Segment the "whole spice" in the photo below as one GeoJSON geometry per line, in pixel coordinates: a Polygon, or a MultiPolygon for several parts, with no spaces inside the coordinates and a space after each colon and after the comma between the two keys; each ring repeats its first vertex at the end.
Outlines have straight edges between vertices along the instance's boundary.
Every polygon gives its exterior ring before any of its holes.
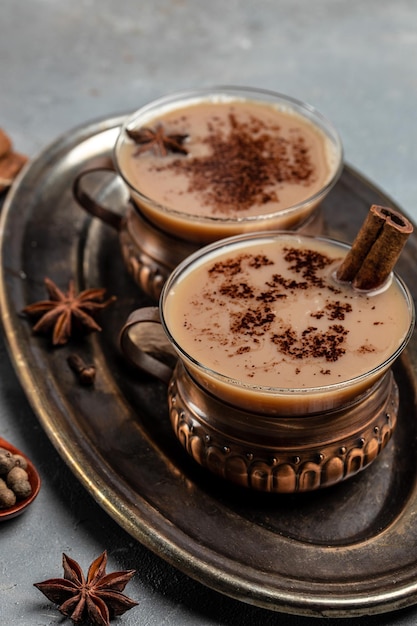
{"type": "Polygon", "coordinates": [[[15,454],[13,455],[15,462],[15,466],[21,467],[26,470],[28,466],[27,460],[21,455],[19,454],[15,454]]]}
{"type": "Polygon", "coordinates": [[[13,150],[12,142],[9,136],[0,128],[0,193],[8,188],[12,183],[16,176],[28,160],[25,155],[18,153],[13,150]]]}
{"type": "Polygon", "coordinates": [[[27,161],[27,157],[19,153],[11,152],[0,158],[0,192],[1,192],[8,188],[12,183],[14,179],[20,171],[27,161]]]}
{"type": "Polygon", "coordinates": [[[67,361],[70,367],[74,372],[76,374],[80,384],[87,386],[88,385],[92,385],[94,382],[96,373],[96,369],[94,365],[90,364],[86,364],[82,358],[77,354],[72,354],[68,356],[67,361]]]}
{"type": "Polygon", "coordinates": [[[34,584],[48,599],[57,604],[60,612],[77,623],[88,619],[94,624],[100,626],[108,626],[112,617],[121,615],[138,604],[122,593],[126,585],[135,574],[135,570],[120,571],[106,574],[107,553],[106,551],[93,561],[89,568],[86,579],[79,564],[63,553],[64,578],[54,578],[34,584]]]}
{"type": "Polygon", "coordinates": [[[26,460],[20,455],[12,453],[4,448],[0,448],[0,509],[5,509],[14,506],[18,500],[23,500],[30,496],[32,492],[32,488],[29,480],[29,476],[26,470],[27,464],[26,460]]]}
{"type": "Polygon", "coordinates": [[[409,236],[413,231],[413,225],[401,214],[395,210],[377,205],[372,205],[354,241],[350,250],[336,272],[337,279],[343,282],[351,282],[354,287],[361,290],[372,290],[382,286],[392,271],[409,236]]]}
{"type": "Polygon", "coordinates": [[[10,138],[1,128],[0,130],[0,158],[2,157],[11,151],[12,147],[12,143],[10,138]]]}
{"type": "Polygon", "coordinates": [[[16,496],[13,491],[9,488],[4,480],[0,477],[0,509],[4,509],[9,508],[14,506],[16,502],[16,496]]]}
{"type": "Polygon", "coordinates": [[[6,479],[6,483],[8,487],[12,490],[18,499],[22,499],[26,498],[30,496],[32,491],[31,486],[29,480],[28,473],[22,468],[18,466],[14,466],[8,473],[6,479]]]}
{"type": "Polygon", "coordinates": [[[15,461],[14,456],[10,451],[0,448],[0,475],[4,475],[8,473],[15,465],[15,461]]]}
{"type": "Polygon", "coordinates": [[[88,289],[76,294],[73,280],[70,281],[67,293],[62,292],[53,281],[46,277],[44,280],[50,299],[37,302],[27,306],[23,309],[23,313],[31,317],[40,318],[33,328],[33,332],[48,333],[52,328],[52,342],[54,346],[66,344],[72,335],[73,327],[77,326],[88,332],[101,331],[100,327],[92,316],[99,310],[107,307],[116,300],[115,295],[103,301],[106,290],[101,288],[88,289]]]}
{"type": "Polygon", "coordinates": [[[183,144],[189,135],[183,134],[166,134],[162,125],[160,123],[155,130],[150,128],[145,127],[138,129],[126,130],[127,135],[139,146],[138,150],[135,152],[135,156],[139,155],[148,150],[153,150],[161,156],[166,156],[168,152],[184,154],[189,154],[183,144]]]}

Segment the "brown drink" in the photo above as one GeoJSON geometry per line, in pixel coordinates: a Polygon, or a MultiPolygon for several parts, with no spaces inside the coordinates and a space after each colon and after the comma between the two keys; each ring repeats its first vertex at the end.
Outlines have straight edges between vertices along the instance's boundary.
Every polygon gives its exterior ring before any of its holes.
{"type": "Polygon", "coordinates": [[[185,264],[169,282],[163,296],[162,313],[166,329],[191,373],[205,389],[227,402],[244,409],[291,415],[312,413],[337,407],[357,397],[386,371],[408,339],[413,318],[413,306],[407,291],[398,278],[392,275],[380,289],[364,293],[336,280],[335,273],[349,248],[331,240],[281,233],[240,239],[222,246],[214,246],[210,252],[185,264]]]}
{"type": "Polygon", "coordinates": [[[318,235],[323,229],[323,216],[320,205],[338,180],[343,168],[343,152],[340,138],[333,125],[311,106],[287,96],[265,90],[235,87],[216,87],[175,93],[151,102],[128,117],[120,129],[113,153],[113,163],[84,170],[77,175],[73,185],[74,196],[84,210],[117,230],[125,265],[137,284],[154,299],[158,299],[165,281],[176,266],[203,245],[232,235],[280,229],[318,235]],[[91,194],[84,182],[92,173],[110,168],[118,172],[131,200],[124,209],[112,207],[91,194]]]}
{"type": "Polygon", "coordinates": [[[127,122],[118,139],[114,156],[118,169],[130,189],[131,195],[143,215],[153,224],[164,231],[181,239],[202,243],[209,242],[231,235],[268,229],[290,229],[306,220],[337,179],[340,172],[342,151],[339,138],[329,123],[311,108],[279,94],[230,88],[217,90],[199,90],[152,103],[127,122]],[[161,138],[155,142],[155,133],[161,138]],[[177,142],[163,141],[161,137],[177,142]]]}

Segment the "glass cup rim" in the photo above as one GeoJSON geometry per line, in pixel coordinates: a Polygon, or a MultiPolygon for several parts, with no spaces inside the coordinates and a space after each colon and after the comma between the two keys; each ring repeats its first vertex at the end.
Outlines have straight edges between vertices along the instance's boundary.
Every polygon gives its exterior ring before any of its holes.
{"type": "Polygon", "coordinates": [[[408,329],[396,350],[382,362],[370,370],[359,375],[345,380],[327,385],[311,387],[275,387],[249,384],[220,373],[206,366],[190,355],[182,348],[171,333],[164,311],[164,303],[171,288],[184,272],[212,252],[234,246],[237,243],[246,241],[265,240],[275,239],[280,237],[317,240],[327,243],[335,244],[349,250],[350,244],[331,237],[296,233],[283,230],[243,234],[228,237],[205,246],[190,255],[179,264],[169,276],[162,289],[159,301],[159,308],[161,323],[167,337],[182,360],[191,364],[198,370],[202,371],[208,376],[236,388],[271,396],[276,395],[291,397],[297,395],[310,395],[336,392],[359,384],[367,379],[374,381],[378,374],[382,375],[393,363],[405,349],[413,333],[416,319],[416,313],[413,299],[408,287],[402,278],[394,271],[388,281],[395,280],[406,300],[410,316],[410,321],[408,329]]]}
{"type": "Polygon", "coordinates": [[[297,98],[275,91],[261,88],[229,85],[220,86],[204,87],[174,92],[153,100],[144,105],[126,117],[121,127],[113,149],[113,155],[115,166],[119,175],[130,190],[143,202],[151,205],[159,211],[166,214],[191,223],[218,225],[227,225],[260,223],[260,230],[263,222],[279,217],[288,217],[311,205],[318,204],[322,198],[326,196],[340,177],[344,162],[344,154],[342,141],[339,133],[334,124],[314,106],[297,98]],[[183,101],[185,103],[208,96],[233,96],[242,98],[244,94],[253,96],[252,100],[256,101],[255,96],[259,96],[257,101],[262,101],[262,97],[269,98],[268,102],[284,104],[319,128],[331,142],[334,152],[334,167],[323,186],[316,192],[303,200],[283,209],[267,213],[240,217],[206,216],[195,215],[161,204],[143,193],[129,181],[120,167],[118,152],[125,136],[125,132],[129,127],[137,125],[137,120],[153,110],[183,101]]]}

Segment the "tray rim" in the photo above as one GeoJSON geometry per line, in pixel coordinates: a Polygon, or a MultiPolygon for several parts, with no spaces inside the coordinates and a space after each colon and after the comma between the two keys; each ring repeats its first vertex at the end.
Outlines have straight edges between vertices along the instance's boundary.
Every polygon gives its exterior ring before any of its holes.
{"type": "MultiPolygon", "coordinates": [[[[10,357],[20,382],[32,407],[47,435],[76,478],[82,482],[92,496],[112,518],[132,536],[176,567],[205,585],[236,599],[264,608],[312,617],[352,617],[367,614],[378,614],[413,604],[417,599],[417,582],[403,586],[399,585],[390,592],[377,593],[370,597],[368,590],[362,597],[359,592],[352,598],[340,597],[336,594],[326,598],[312,590],[301,599],[294,597],[294,593],[281,590],[277,598],[276,589],[267,589],[261,579],[258,589],[236,575],[235,580],[202,560],[205,549],[200,545],[200,558],[193,557],[187,545],[187,537],[183,536],[183,544],[179,545],[177,536],[175,541],[165,534],[162,540],[157,527],[150,527],[136,518],[132,506],[128,507],[112,491],[112,476],[107,476],[109,482],[104,481],[103,472],[91,467],[86,471],[80,461],[85,455],[85,450],[79,441],[72,448],[59,431],[58,425],[51,414],[48,399],[36,389],[35,378],[25,357],[24,343],[13,323],[13,311],[9,305],[9,297],[4,267],[2,262],[0,280],[0,313],[10,357]],[[78,457],[74,452],[78,448],[78,457]]],[[[63,153],[74,143],[74,136],[80,142],[103,132],[119,127],[126,117],[121,115],[94,121],[80,126],[62,135],[41,151],[37,157],[26,165],[14,183],[5,200],[0,219],[0,259],[3,260],[8,223],[13,217],[20,190],[36,168],[48,161],[58,152],[63,153]]],[[[370,188],[382,193],[380,189],[345,163],[345,168],[370,188]]],[[[157,521],[159,512],[152,510],[153,522],[157,521]]],[[[122,487],[138,497],[127,484],[122,487]]],[[[141,502],[143,508],[151,507],[148,502],[141,502]]]]}

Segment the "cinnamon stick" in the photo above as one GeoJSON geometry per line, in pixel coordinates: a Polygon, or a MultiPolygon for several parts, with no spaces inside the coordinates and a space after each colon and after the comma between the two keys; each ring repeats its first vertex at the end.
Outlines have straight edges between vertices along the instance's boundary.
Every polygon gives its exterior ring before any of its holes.
{"type": "Polygon", "coordinates": [[[356,289],[368,291],[376,289],[384,284],[394,267],[409,236],[413,231],[413,227],[410,221],[397,211],[393,209],[373,204],[348,253],[338,269],[336,275],[341,282],[351,282],[356,289]]]}
{"type": "Polygon", "coordinates": [[[25,155],[15,152],[13,148],[12,142],[8,134],[4,130],[0,128],[0,193],[1,193],[10,187],[14,179],[28,160],[25,155]]]}
{"type": "Polygon", "coordinates": [[[0,193],[10,186],[15,178],[27,161],[27,157],[19,153],[14,152],[10,152],[1,158],[0,156],[0,193]]]}
{"type": "Polygon", "coordinates": [[[0,157],[2,157],[11,151],[12,147],[12,143],[10,138],[0,127],[0,157]]]}

